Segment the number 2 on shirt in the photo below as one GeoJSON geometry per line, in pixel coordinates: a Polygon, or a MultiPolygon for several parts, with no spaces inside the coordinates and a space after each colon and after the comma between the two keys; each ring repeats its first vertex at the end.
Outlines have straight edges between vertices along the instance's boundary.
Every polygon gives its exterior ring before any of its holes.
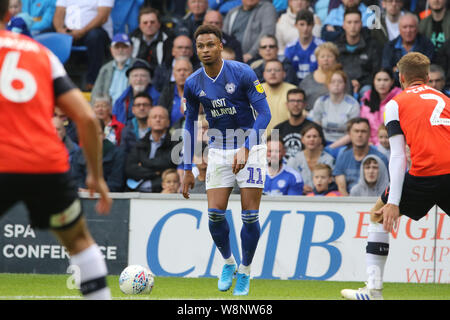
{"type": "Polygon", "coordinates": [[[431,115],[430,120],[431,125],[443,125],[450,126],[450,119],[448,118],[441,118],[441,115],[446,105],[445,101],[442,98],[435,94],[429,93],[425,94],[421,94],[420,96],[422,99],[429,100],[433,100],[437,101],[436,105],[431,115]]]}

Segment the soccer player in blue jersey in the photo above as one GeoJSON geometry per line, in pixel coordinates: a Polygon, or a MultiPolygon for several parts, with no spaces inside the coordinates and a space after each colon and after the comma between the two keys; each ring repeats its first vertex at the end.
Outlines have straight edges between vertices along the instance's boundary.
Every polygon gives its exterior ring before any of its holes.
{"type": "Polygon", "coordinates": [[[194,37],[198,56],[203,66],[191,75],[186,81],[184,89],[184,100],[186,105],[184,138],[184,163],[183,196],[189,199],[189,189],[194,187],[194,177],[192,171],[192,157],[196,136],[194,129],[198,116],[200,103],[202,105],[209,123],[209,146],[206,185],[208,205],[209,229],[214,242],[224,259],[224,265],[218,283],[219,290],[226,291],[231,287],[234,274],[238,273],[233,295],[248,295],[250,284],[250,269],[260,235],[259,208],[266,172],[266,147],[262,140],[266,128],[271,118],[270,112],[265,93],[255,74],[248,65],[235,61],[222,59],[221,54],[223,47],[221,30],[211,25],[202,25],[196,31],[194,37]],[[236,180],[240,188],[243,225],[241,231],[241,240],[242,258],[239,270],[231,251],[229,237],[229,226],[225,217],[229,197],[236,180]]]}

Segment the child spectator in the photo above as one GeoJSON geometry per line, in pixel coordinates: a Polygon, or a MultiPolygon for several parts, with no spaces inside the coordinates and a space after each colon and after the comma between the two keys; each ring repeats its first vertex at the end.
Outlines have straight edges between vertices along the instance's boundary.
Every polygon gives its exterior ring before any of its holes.
{"type": "Polygon", "coordinates": [[[314,167],[313,172],[313,182],[314,186],[313,191],[307,194],[307,196],[330,196],[334,197],[337,196],[341,196],[340,192],[337,189],[337,187],[333,180],[332,173],[332,168],[328,165],[323,163],[319,163],[314,167]]]}
{"type": "Polygon", "coordinates": [[[162,189],[161,193],[167,194],[174,193],[178,193],[181,184],[179,175],[178,174],[176,169],[172,168],[168,169],[166,169],[162,174],[162,189]]]}
{"type": "Polygon", "coordinates": [[[390,159],[390,147],[387,129],[385,125],[381,124],[378,129],[378,143],[376,146],[378,150],[379,151],[385,155],[387,159],[390,159]]]}

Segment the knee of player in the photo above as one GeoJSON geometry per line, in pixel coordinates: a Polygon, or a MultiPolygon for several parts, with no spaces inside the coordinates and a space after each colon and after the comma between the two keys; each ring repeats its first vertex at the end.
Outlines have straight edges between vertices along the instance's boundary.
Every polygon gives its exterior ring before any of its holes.
{"type": "Polygon", "coordinates": [[[209,208],[208,211],[208,219],[213,222],[219,222],[224,220],[225,218],[225,210],[217,209],[213,208],[209,208]]]}

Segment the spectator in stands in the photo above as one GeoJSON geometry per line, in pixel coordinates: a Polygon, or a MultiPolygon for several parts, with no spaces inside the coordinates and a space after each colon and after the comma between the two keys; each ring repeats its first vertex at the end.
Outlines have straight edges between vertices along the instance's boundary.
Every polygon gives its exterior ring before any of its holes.
{"type": "Polygon", "coordinates": [[[438,54],[435,57],[434,63],[440,66],[444,70],[444,74],[446,75],[445,79],[445,83],[444,87],[447,91],[450,90],[450,39],[448,39],[439,50],[438,54]]]}
{"type": "Polygon", "coordinates": [[[328,87],[329,93],[317,99],[311,112],[311,116],[312,120],[322,126],[325,136],[328,152],[336,157],[341,147],[350,142],[350,138],[346,133],[347,122],[351,119],[358,117],[360,113],[360,107],[359,102],[350,95],[346,93],[347,75],[343,70],[339,69],[329,72],[326,82],[328,87]]]}
{"type": "MultiPolygon", "coordinates": [[[[124,184],[124,173],[125,155],[122,149],[116,146],[107,139],[105,138],[104,133],[105,123],[100,119],[101,129],[100,133],[103,143],[103,153],[102,157],[103,169],[103,174],[106,182],[109,188],[110,192],[122,192],[124,184]]],[[[86,181],[87,170],[86,165],[86,161],[81,147],[73,156],[71,166],[71,172],[77,184],[78,190],[82,192],[87,192],[86,181]]]]}
{"type": "Polygon", "coordinates": [[[66,133],[66,134],[72,141],[78,145],[79,144],[78,135],[75,123],[68,117],[67,116],[59,107],[55,106],[54,111],[54,115],[62,120],[66,133]]]}
{"type": "Polygon", "coordinates": [[[87,61],[88,69],[86,77],[86,90],[91,92],[100,69],[103,64],[105,56],[105,52],[113,35],[113,26],[110,14],[114,4],[114,0],[94,1],[64,0],[56,0],[56,7],[53,19],[53,24],[56,32],[68,34],[73,36],[73,45],[80,46],[78,45],[87,46],[87,61]]]}
{"type": "Polygon", "coordinates": [[[399,18],[399,27],[400,35],[393,40],[388,42],[384,47],[382,57],[382,62],[381,66],[384,68],[389,68],[395,72],[397,71],[396,65],[402,56],[409,52],[419,52],[425,55],[432,61],[434,49],[433,43],[423,35],[418,32],[418,17],[410,13],[406,13],[399,18]]]}
{"type": "Polygon", "coordinates": [[[180,57],[175,60],[175,63],[173,69],[173,76],[175,80],[174,82],[170,82],[170,84],[164,88],[161,94],[159,101],[159,105],[163,106],[168,110],[170,117],[170,126],[174,125],[175,123],[183,117],[184,113],[182,101],[184,92],[184,85],[186,80],[188,76],[192,74],[193,70],[191,63],[187,57],[180,57]]]}
{"type": "Polygon", "coordinates": [[[10,17],[13,17],[22,12],[22,1],[20,0],[9,0],[8,9],[8,10],[10,17]]]}
{"type": "Polygon", "coordinates": [[[168,131],[169,125],[169,115],[166,109],[160,105],[152,107],[148,118],[150,130],[143,138],[139,140],[131,150],[127,158],[125,170],[127,179],[127,185],[130,189],[141,192],[148,192],[159,193],[162,189],[162,172],[167,169],[176,167],[171,151],[177,142],[171,141],[171,137],[168,131]]]}
{"type": "Polygon", "coordinates": [[[104,125],[104,137],[116,146],[120,145],[121,141],[121,134],[123,129],[125,125],[117,120],[115,116],[112,113],[112,105],[111,98],[107,95],[93,97],[93,101],[92,99],[93,110],[97,119],[103,121],[104,125]]]}
{"type": "Polygon", "coordinates": [[[6,29],[12,32],[24,35],[30,37],[32,37],[30,30],[32,23],[32,18],[27,15],[29,14],[19,13],[10,19],[6,26],[6,29]]]}
{"type": "Polygon", "coordinates": [[[340,193],[345,196],[349,196],[349,190],[358,182],[360,174],[360,168],[362,160],[369,154],[375,154],[382,160],[388,169],[388,159],[383,154],[379,152],[375,146],[369,145],[370,129],[370,125],[367,119],[358,117],[349,120],[347,128],[351,140],[351,144],[342,150],[337,157],[333,173],[340,193]]]}
{"type": "Polygon", "coordinates": [[[351,7],[357,7],[362,15],[362,23],[364,27],[369,27],[368,23],[375,20],[370,17],[374,14],[372,10],[367,10],[367,6],[360,0],[342,0],[342,3],[338,7],[331,10],[324,21],[321,34],[321,38],[325,41],[332,41],[336,40],[338,36],[342,33],[343,29],[344,16],[345,10],[351,7]]]}
{"type": "Polygon", "coordinates": [[[446,40],[450,39],[450,10],[447,10],[447,0],[429,0],[428,2],[431,13],[428,17],[420,21],[419,28],[419,32],[423,35],[430,39],[433,44],[435,49],[435,54],[442,47],[446,40]]]}
{"type": "Polygon", "coordinates": [[[262,85],[265,91],[267,100],[271,113],[271,119],[266,129],[267,135],[270,135],[272,130],[275,126],[289,118],[289,113],[286,107],[287,97],[287,92],[291,89],[296,88],[296,86],[290,83],[283,81],[285,77],[285,71],[282,63],[278,60],[270,60],[265,63],[264,74],[263,74],[265,82],[262,85]]]}
{"type": "MultiPolygon", "coordinates": [[[[269,137],[267,143],[267,169],[263,193],[267,195],[303,195],[303,181],[299,173],[287,166],[283,165],[283,160],[285,152],[282,141],[277,139],[273,139],[269,137]]],[[[256,171],[254,178],[258,184],[258,179],[260,179],[262,184],[262,176],[258,178],[258,174],[256,171]]]]}
{"type": "Polygon", "coordinates": [[[98,95],[109,95],[114,103],[126,89],[128,86],[128,80],[126,72],[131,65],[133,65],[136,59],[131,57],[132,46],[127,34],[116,34],[112,40],[110,48],[111,55],[113,59],[102,66],[100,70],[91,93],[92,98],[98,95]]]}
{"type": "Polygon", "coordinates": [[[395,81],[394,76],[391,70],[382,68],[375,73],[372,83],[372,88],[365,93],[361,100],[360,117],[367,118],[370,124],[371,129],[370,138],[369,140],[371,144],[376,145],[378,144],[378,129],[384,122],[384,117],[385,105],[394,97],[402,91],[402,89],[395,86],[395,81]]]}
{"type": "Polygon", "coordinates": [[[288,44],[285,50],[284,55],[285,57],[291,64],[296,73],[299,83],[309,74],[317,69],[317,60],[314,54],[316,48],[324,42],[322,40],[313,36],[312,32],[314,25],[314,20],[313,13],[307,9],[303,9],[298,12],[295,22],[295,27],[297,30],[297,40],[288,44]]]}
{"type": "Polygon", "coordinates": [[[387,168],[382,160],[378,156],[374,155],[368,155],[361,161],[360,176],[358,183],[353,186],[350,191],[350,196],[368,196],[379,197],[385,190],[389,184],[389,176],[387,168]]]}
{"type": "Polygon", "coordinates": [[[54,116],[53,119],[53,124],[55,127],[59,137],[66,147],[67,150],[69,155],[69,162],[71,163],[73,156],[77,151],[77,150],[81,148],[75,143],[71,140],[71,139],[66,133],[66,128],[64,127],[64,123],[62,119],[58,116],[54,116]]]}
{"type": "MultiPolygon", "coordinates": [[[[299,11],[304,10],[308,10],[313,13],[314,12],[310,6],[310,0],[288,0],[288,6],[287,11],[280,16],[276,25],[276,31],[275,35],[277,39],[279,47],[278,54],[279,58],[280,57],[284,56],[287,45],[294,42],[298,39],[299,35],[298,30],[296,26],[296,18],[299,11]]],[[[314,14],[314,23],[312,33],[316,38],[320,38],[320,30],[321,28],[320,19],[314,14]]]]}
{"type": "Polygon", "coordinates": [[[325,137],[321,126],[313,122],[311,122],[304,126],[300,133],[301,135],[302,146],[303,150],[296,154],[287,161],[287,165],[300,173],[304,182],[303,193],[307,194],[313,191],[313,187],[312,172],[316,164],[323,163],[333,168],[335,160],[330,154],[324,151],[325,143],[325,137]]]}
{"type": "Polygon", "coordinates": [[[337,196],[341,196],[341,194],[337,189],[335,182],[333,180],[332,172],[332,168],[328,165],[324,163],[319,163],[314,166],[312,173],[312,178],[314,187],[313,187],[312,191],[306,194],[308,196],[330,196],[334,197],[337,196]]]}
{"type": "Polygon", "coordinates": [[[226,60],[237,60],[236,55],[233,49],[229,47],[224,47],[221,54],[223,59],[226,60]]]}
{"type": "Polygon", "coordinates": [[[226,16],[229,11],[235,7],[241,5],[241,0],[208,0],[210,9],[219,11],[223,16],[226,16]]]}
{"type": "Polygon", "coordinates": [[[178,176],[177,170],[173,168],[169,168],[169,169],[164,170],[161,176],[162,180],[162,189],[161,193],[166,194],[171,194],[178,193],[181,184],[179,174],[178,176]]]}
{"type": "Polygon", "coordinates": [[[52,31],[53,27],[53,17],[55,12],[56,6],[56,0],[22,0],[22,8],[21,12],[29,15],[33,21],[31,25],[30,31],[33,36],[40,33],[52,31]]]}
{"type": "Polygon", "coordinates": [[[199,26],[203,24],[203,20],[206,12],[208,9],[208,0],[187,0],[187,7],[188,11],[186,15],[181,19],[176,27],[177,31],[176,30],[177,35],[185,35],[192,39],[195,31],[199,26]]]}
{"type": "Polygon", "coordinates": [[[275,27],[277,18],[277,14],[275,9],[271,2],[259,0],[242,0],[242,5],[235,7],[229,11],[224,20],[224,24],[223,31],[228,34],[232,35],[241,43],[243,54],[243,61],[247,62],[254,58],[258,52],[259,40],[262,35],[269,34],[275,35],[275,27]]]}
{"type": "Polygon", "coordinates": [[[306,102],[306,93],[301,89],[297,88],[288,89],[286,96],[287,97],[286,106],[289,114],[289,118],[275,126],[274,129],[278,131],[279,137],[283,144],[286,152],[283,160],[287,161],[292,157],[302,150],[301,136],[301,132],[304,127],[312,121],[306,119],[306,114],[305,110],[306,102]]]}
{"type": "MultiPolygon", "coordinates": [[[[306,108],[308,111],[312,109],[317,98],[328,93],[328,88],[326,84],[327,74],[340,66],[337,62],[339,55],[339,51],[335,44],[331,42],[325,42],[317,47],[314,53],[319,67],[313,72],[307,75],[302,81],[299,86],[302,89],[307,93],[307,104],[306,108]]],[[[352,92],[351,84],[349,82],[347,86],[348,90],[348,94],[352,92]]]]}
{"type": "Polygon", "coordinates": [[[358,99],[371,87],[371,76],[379,69],[381,61],[381,48],[376,41],[368,37],[363,37],[362,30],[361,12],[355,7],[351,7],[346,9],[344,14],[343,33],[339,36],[335,42],[339,50],[339,56],[338,60],[342,65],[344,70],[347,74],[352,84],[353,90],[353,96],[358,99]]]}
{"type": "MultiPolygon", "coordinates": [[[[276,38],[272,35],[263,35],[259,40],[259,45],[258,54],[255,58],[247,62],[254,71],[258,78],[260,82],[264,82],[264,78],[263,74],[266,62],[272,60],[278,59],[278,47],[276,38]]],[[[298,81],[295,70],[287,59],[283,59],[282,63],[285,71],[284,81],[288,82],[292,84],[297,85],[298,81]]]]}
{"type": "Polygon", "coordinates": [[[378,130],[378,143],[376,146],[378,151],[380,151],[389,161],[390,157],[390,145],[388,136],[388,132],[386,127],[383,122],[379,127],[378,130]]]}
{"type": "Polygon", "coordinates": [[[173,39],[171,34],[164,31],[161,27],[161,18],[160,13],[157,9],[143,6],[139,12],[139,27],[130,34],[131,41],[133,45],[133,49],[132,56],[146,61],[149,63],[153,70],[159,65],[160,65],[168,59],[170,59],[173,39]]]}
{"type": "Polygon", "coordinates": [[[127,155],[134,146],[138,140],[142,139],[150,129],[148,122],[148,116],[151,109],[153,105],[152,98],[145,92],[139,92],[134,98],[132,108],[132,112],[134,116],[128,123],[122,131],[121,145],[127,155]]]}
{"type": "Polygon", "coordinates": [[[118,121],[127,124],[134,116],[130,107],[133,105],[134,96],[141,92],[145,92],[149,94],[153,101],[158,101],[160,94],[151,83],[152,74],[152,70],[150,66],[146,61],[138,59],[134,63],[126,72],[130,84],[128,87],[115,102],[112,113],[116,116],[118,121]]]}
{"type": "Polygon", "coordinates": [[[430,67],[429,76],[429,80],[428,85],[442,92],[448,96],[450,96],[450,90],[446,89],[445,86],[445,75],[444,71],[441,66],[440,66],[436,64],[431,64],[430,67]]]}
{"type": "MultiPolygon", "coordinates": [[[[224,32],[222,32],[222,36],[223,36],[222,40],[224,48],[231,48],[235,54],[235,58],[232,60],[242,61],[243,58],[242,53],[242,48],[241,44],[235,37],[224,32]]],[[[221,31],[223,28],[223,18],[219,11],[212,10],[208,10],[205,15],[203,20],[203,24],[208,24],[217,26],[221,31]]]]}
{"type": "Polygon", "coordinates": [[[175,38],[173,42],[173,46],[171,50],[171,58],[162,64],[156,67],[154,74],[153,80],[154,80],[153,84],[160,93],[170,82],[174,82],[175,80],[173,77],[173,66],[177,58],[181,57],[185,57],[189,58],[193,67],[193,71],[200,67],[198,60],[194,54],[193,42],[190,38],[184,35],[180,35],[175,38]]]}
{"type": "Polygon", "coordinates": [[[402,12],[404,0],[382,0],[381,3],[383,9],[385,9],[381,12],[381,16],[379,20],[379,27],[373,28],[370,30],[370,34],[373,39],[377,40],[378,44],[382,47],[389,41],[393,40],[399,36],[399,19],[403,12],[402,12]]]}

